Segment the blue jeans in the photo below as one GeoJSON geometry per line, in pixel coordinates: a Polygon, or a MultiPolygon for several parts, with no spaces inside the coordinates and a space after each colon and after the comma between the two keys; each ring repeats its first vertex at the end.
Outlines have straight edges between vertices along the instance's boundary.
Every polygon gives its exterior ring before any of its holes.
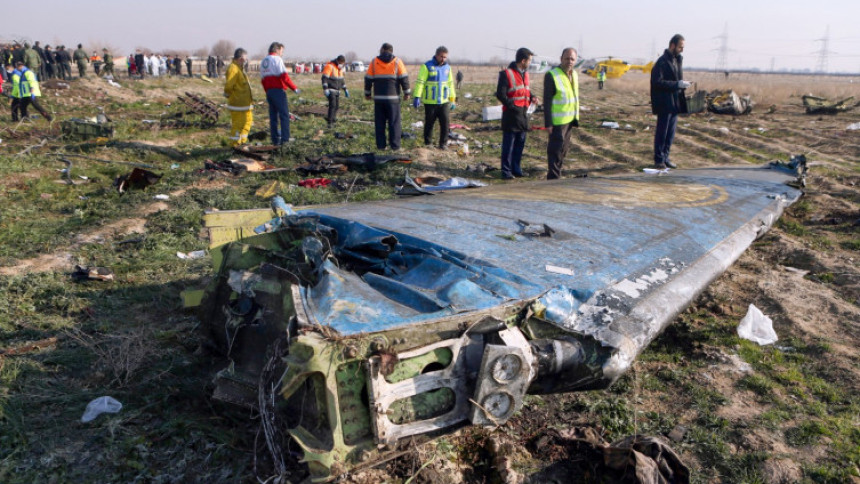
{"type": "Polygon", "coordinates": [[[675,133],[678,115],[674,113],[657,114],[657,125],[655,130],[654,147],[654,159],[655,165],[665,164],[669,159],[669,154],[675,133]]]}
{"type": "Polygon", "coordinates": [[[521,163],[522,155],[526,139],[527,133],[523,132],[503,131],[503,137],[501,163],[502,178],[510,179],[514,176],[522,176],[521,163]]]}
{"type": "Polygon", "coordinates": [[[269,107],[270,132],[273,145],[279,145],[289,141],[290,137],[290,118],[286,93],[284,89],[270,89],[265,93],[269,107]]]}

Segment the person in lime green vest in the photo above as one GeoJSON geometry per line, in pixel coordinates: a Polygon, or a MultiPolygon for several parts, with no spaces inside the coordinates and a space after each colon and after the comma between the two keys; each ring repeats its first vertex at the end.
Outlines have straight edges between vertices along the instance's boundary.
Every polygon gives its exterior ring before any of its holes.
{"type": "Polygon", "coordinates": [[[579,127],[579,98],[578,77],[574,67],[577,60],[577,51],[571,47],[563,49],[560,65],[549,70],[544,76],[544,98],[545,102],[544,111],[545,126],[549,131],[549,140],[547,148],[548,164],[547,180],[560,178],[564,158],[569,150],[573,129],[579,127]]]}
{"type": "Polygon", "coordinates": [[[12,73],[12,121],[18,121],[18,114],[20,113],[21,119],[28,117],[27,108],[31,103],[47,121],[52,121],[53,117],[42,107],[37,98],[41,96],[39,84],[33,71],[27,68],[22,60],[16,63],[16,68],[12,73]]]}
{"type": "Polygon", "coordinates": [[[603,89],[606,78],[606,68],[604,65],[599,72],[597,77],[599,90],[603,89]]]}

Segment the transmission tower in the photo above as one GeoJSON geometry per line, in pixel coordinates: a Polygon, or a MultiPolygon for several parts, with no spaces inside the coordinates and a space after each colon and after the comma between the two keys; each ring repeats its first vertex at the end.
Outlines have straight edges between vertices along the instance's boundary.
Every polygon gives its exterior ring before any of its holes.
{"type": "Polygon", "coordinates": [[[818,58],[816,66],[816,72],[821,73],[826,73],[828,69],[828,59],[829,55],[833,53],[829,51],[829,24],[826,29],[825,36],[820,39],[816,39],[816,42],[821,42],[821,48],[818,52],[818,58]]]}
{"type": "Polygon", "coordinates": [[[715,70],[718,72],[726,72],[728,69],[728,27],[726,21],[723,33],[715,38],[720,39],[721,41],[715,66],[715,70]]]}

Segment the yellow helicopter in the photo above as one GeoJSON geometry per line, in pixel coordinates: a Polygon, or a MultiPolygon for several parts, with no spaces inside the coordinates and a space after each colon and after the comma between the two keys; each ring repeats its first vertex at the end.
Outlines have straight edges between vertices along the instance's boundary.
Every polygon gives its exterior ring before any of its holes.
{"type": "Polygon", "coordinates": [[[639,70],[646,74],[650,73],[654,65],[653,61],[643,65],[634,64],[630,64],[620,59],[609,57],[604,60],[591,59],[585,62],[585,66],[582,72],[592,77],[597,78],[600,72],[605,69],[607,79],[615,79],[621,77],[630,70],[639,70]]]}

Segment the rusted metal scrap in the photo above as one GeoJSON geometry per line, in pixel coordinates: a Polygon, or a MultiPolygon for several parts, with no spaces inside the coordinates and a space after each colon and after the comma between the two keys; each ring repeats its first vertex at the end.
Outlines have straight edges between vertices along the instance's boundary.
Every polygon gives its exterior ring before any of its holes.
{"type": "Polygon", "coordinates": [[[220,113],[220,109],[218,105],[202,96],[187,92],[183,95],[176,96],[181,103],[178,111],[162,118],[158,124],[162,127],[172,127],[177,128],[195,126],[202,128],[211,128],[217,123],[220,113]]]}

